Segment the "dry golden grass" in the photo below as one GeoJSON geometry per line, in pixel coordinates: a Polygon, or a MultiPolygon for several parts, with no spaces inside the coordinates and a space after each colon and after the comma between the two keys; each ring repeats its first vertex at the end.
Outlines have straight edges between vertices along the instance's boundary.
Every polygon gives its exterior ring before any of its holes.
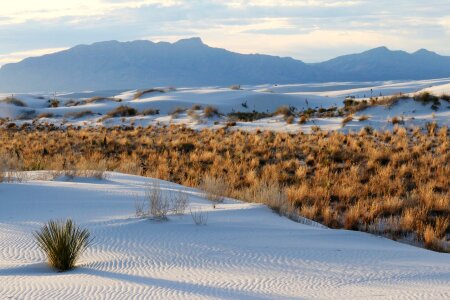
{"type": "Polygon", "coordinates": [[[448,238],[450,231],[450,142],[448,129],[430,124],[426,133],[418,129],[410,131],[396,127],[393,132],[366,130],[359,133],[347,133],[318,131],[312,134],[299,134],[264,132],[253,133],[224,129],[195,131],[182,126],[135,128],[60,129],[50,126],[43,126],[0,129],[0,168],[6,170],[110,170],[158,178],[194,187],[204,186],[205,178],[219,179],[227,186],[212,194],[268,204],[275,211],[284,214],[296,213],[333,228],[343,228],[373,232],[395,239],[408,239],[437,251],[450,251],[448,238]]]}

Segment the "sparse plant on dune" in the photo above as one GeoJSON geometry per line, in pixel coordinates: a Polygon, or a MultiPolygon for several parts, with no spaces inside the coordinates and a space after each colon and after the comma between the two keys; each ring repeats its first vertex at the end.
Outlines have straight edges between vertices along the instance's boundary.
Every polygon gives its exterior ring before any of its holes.
{"type": "Polygon", "coordinates": [[[12,97],[8,97],[6,98],[0,101],[0,102],[8,104],[10,104],[21,107],[25,107],[27,106],[25,102],[19,99],[12,97]]]}
{"type": "Polygon", "coordinates": [[[151,183],[147,188],[146,193],[146,197],[148,201],[149,205],[149,214],[154,218],[160,220],[167,220],[167,215],[170,209],[170,203],[168,198],[162,193],[159,182],[151,183]]]}
{"type": "Polygon", "coordinates": [[[161,112],[160,111],[159,109],[145,109],[147,110],[142,111],[142,115],[146,116],[149,115],[157,115],[161,112]]]}
{"type": "Polygon", "coordinates": [[[151,89],[141,90],[137,91],[134,95],[134,100],[136,100],[140,98],[144,95],[150,93],[156,93],[154,92],[165,93],[166,91],[166,90],[158,88],[149,88],[151,89]]]}
{"type": "Polygon", "coordinates": [[[112,117],[125,117],[134,116],[137,114],[137,110],[131,107],[127,106],[120,106],[116,108],[107,113],[107,116],[112,117]]]}
{"type": "Polygon", "coordinates": [[[65,221],[57,221],[51,220],[44,225],[40,230],[34,233],[34,236],[39,247],[43,250],[47,257],[49,264],[58,271],[66,271],[74,268],[81,254],[91,245],[92,241],[89,231],[87,229],[83,229],[76,225],[72,220],[69,219],[65,221]]]}
{"type": "Polygon", "coordinates": [[[191,208],[190,213],[195,225],[206,225],[208,220],[208,213],[203,211],[199,209],[193,210],[191,208]]]}
{"type": "Polygon", "coordinates": [[[184,215],[185,211],[189,204],[189,199],[188,194],[185,193],[181,191],[170,191],[169,193],[170,205],[170,209],[174,214],[179,215],[184,215]]]}
{"type": "Polygon", "coordinates": [[[92,111],[88,110],[81,110],[83,111],[71,112],[67,113],[63,116],[66,118],[70,118],[77,119],[87,116],[90,116],[94,114],[92,111]]]}
{"type": "Polygon", "coordinates": [[[205,117],[210,118],[214,116],[218,116],[220,115],[218,109],[216,107],[212,106],[206,106],[203,111],[205,117]]]}

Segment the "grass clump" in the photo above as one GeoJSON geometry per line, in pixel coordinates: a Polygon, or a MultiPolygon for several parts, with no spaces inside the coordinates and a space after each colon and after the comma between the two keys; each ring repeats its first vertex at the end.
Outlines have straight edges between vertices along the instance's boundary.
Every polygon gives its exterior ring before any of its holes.
{"type": "Polygon", "coordinates": [[[79,227],[70,219],[63,221],[59,221],[51,220],[47,223],[38,231],[34,233],[34,236],[38,245],[46,254],[49,263],[52,267],[61,272],[73,269],[80,256],[92,242],[89,231],[79,227]]]}

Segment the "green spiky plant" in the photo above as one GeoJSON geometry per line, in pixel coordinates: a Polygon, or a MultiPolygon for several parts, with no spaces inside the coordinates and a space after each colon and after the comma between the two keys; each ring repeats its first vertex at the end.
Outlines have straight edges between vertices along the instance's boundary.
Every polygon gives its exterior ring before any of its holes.
{"type": "Polygon", "coordinates": [[[77,261],[80,256],[92,242],[89,231],[79,227],[70,219],[63,221],[50,220],[38,231],[34,233],[37,243],[47,256],[49,264],[58,271],[63,272],[74,268],[77,261]]]}

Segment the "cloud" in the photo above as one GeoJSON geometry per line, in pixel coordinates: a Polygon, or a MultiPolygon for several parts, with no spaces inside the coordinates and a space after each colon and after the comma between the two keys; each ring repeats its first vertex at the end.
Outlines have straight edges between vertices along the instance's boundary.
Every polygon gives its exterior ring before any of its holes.
{"type": "Polygon", "coordinates": [[[47,54],[54,53],[60,51],[65,50],[68,48],[64,48],[58,47],[60,48],[50,48],[36,49],[24,51],[15,52],[3,54],[0,54],[0,66],[9,63],[17,62],[22,60],[25,58],[39,56],[47,54]]]}
{"type": "Polygon", "coordinates": [[[69,0],[64,1],[42,0],[36,6],[34,0],[15,0],[2,5],[2,16],[0,20],[0,55],[37,49],[69,47],[77,44],[116,39],[123,41],[139,39],[166,40],[196,36],[200,36],[210,45],[248,53],[258,52],[298,58],[308,61],[316,61],[326,59],[342,54],[360,51],[383,45],[396,49],[415,50],[419,48],[427,48],[443,54],[450,54],[450,44],[441,42],[450,39],[450,2],[435,0],[425,2],[418,0],[375,1],[357,0],[223,0],[170,0],[166,1],[148,0],[93,0],[89,1],[69,0]]]}

